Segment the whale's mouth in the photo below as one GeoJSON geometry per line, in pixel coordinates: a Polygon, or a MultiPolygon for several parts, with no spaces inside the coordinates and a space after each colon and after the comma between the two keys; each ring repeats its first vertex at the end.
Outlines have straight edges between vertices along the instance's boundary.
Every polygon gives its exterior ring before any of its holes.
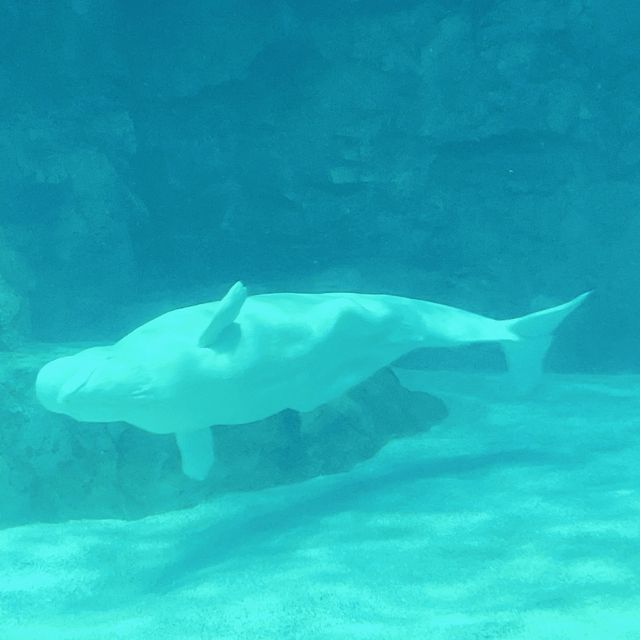
{"type": "Polygon", "coordinates": [[[98,367],[96,366],[91,370],[89,374],[84,376],[82,381],[77,381],[72,378],[70,381],[71,385],[68,383],[64,385],[60,392],[60,398],[61,402],[65,402],[79,394],[82,390],[86,388],[94,375],[98,367]],[[75,383],[75,387],[71,386],[75,383]]]}
{"type": "Polygon", "coordinates": [[[98,368],[97,363],[88,370],[84,367],[79,368],[71,356],[55,360],[45,365],[40,371],[36,379],[35,389],[38,400],[47,410],[58,413],[67,413],[69,400],[75,399],[81,391],[86,388],[98,368]]]}

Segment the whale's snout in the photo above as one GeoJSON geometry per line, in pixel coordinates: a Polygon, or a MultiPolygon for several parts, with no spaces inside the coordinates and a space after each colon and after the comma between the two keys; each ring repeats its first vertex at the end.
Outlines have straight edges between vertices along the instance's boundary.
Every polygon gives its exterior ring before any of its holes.
{"type": "Polygon", "coordinates": [[[92,403],[92,398],[86,393],[88,385],[95,371],[104,360],[104,349],[99,347],[85,350],[75,355],[58,358],[44,365],[38,373],[35,384],[36,397],[43,407],[52,412],[65,414],[78,419],[82,419],[79,413],[84,413],[92,403]]]}
{"type": "Polygon", "coordinates": [[[108,422],[125,420],[131,404],[135,404],[141,396],[139,390],[142,385],[135,369],[130,367],[128,362],[112,356],[111,350],[106,347],[92,347],[74,355],[56,359],[43,366],[36,377],[35,390],[37,398],[44,408],[55,413],[65,414],[77,420],[91,422],[108,422]]]}
{"type": "Polygon", "coordinates": [[[54,412],[58,410],[58,399],[60,388],[56,374],[58,367],[58,360],[45,364],[40,370],[37,375],[35,386],[36,397],[42,406],[48,410],[54,412]]]}
{"type": "Polygon", "coordinates": [[[38,373],[35,384],[35,390],[37,399],[43,407],[50,411],[60,413],[64,412],[64,397],[63,390],[64,386],[68,381],[75,368],[72,357],[63,357],[50,362],[43,366],[38,373]]]}

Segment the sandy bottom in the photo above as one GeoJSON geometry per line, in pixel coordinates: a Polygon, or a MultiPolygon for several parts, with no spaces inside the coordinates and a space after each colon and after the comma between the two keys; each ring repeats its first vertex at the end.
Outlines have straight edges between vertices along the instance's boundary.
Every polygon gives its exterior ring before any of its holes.
{"type": "Polygon", "coordinates": [[[188,511],[172,512],[138,521],[75,521],[53,525],[36,524],[0,531],[0,638],[34,640],[164,639],[201,640],[329,639],[512,640],[637,640],[640,636],[640,377],[547,376],[544,388],[533,401],[505,400],[499,377],[404,372],[406,385],[438,392],[453,410],[448,421],[423,435],[391,442],[376,458],[347,473],[261,492],[229,495],[188,511]]]}

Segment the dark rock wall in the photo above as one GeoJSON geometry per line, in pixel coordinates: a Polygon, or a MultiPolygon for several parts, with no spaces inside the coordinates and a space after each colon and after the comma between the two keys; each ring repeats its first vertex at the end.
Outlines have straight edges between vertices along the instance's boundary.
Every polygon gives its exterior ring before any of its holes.
{"type": "Polygon", "coordinates": [[[488,313],[508,315],[594,287],[599,291],[555,357],[558,366],[620,370],[636,366],[640,227],[640,14],[633,4],[619,0],[403,0],[255,0],[171,1],[71,0],[36,2],[0,1],[0,345],[10,348],[22,339],[73,340],[112,338],[133,325],[126,310],[144,300],[152,310],[211,297],[239,276],[254,287],[355,288],[428,297],[488,313]]]}

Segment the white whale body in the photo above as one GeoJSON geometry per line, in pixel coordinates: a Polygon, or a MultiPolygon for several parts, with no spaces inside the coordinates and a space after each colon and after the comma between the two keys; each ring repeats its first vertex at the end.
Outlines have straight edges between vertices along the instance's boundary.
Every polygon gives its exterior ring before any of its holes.
{"type": "Polygon", "coordinates": [[[193,479],[205,479],[214,460],[210,426],[221,424],[243,424],[266,418],[285,409],[307,412],[337,397],[408,352],[423,347],[452,347],[481,342],[501,342],[516,382],[523,390],[533,385],[541,372],[543,358],[556,326],[589,295],[584,294],[564,304],[515,319],[499,321],[445,305],[394,296],[348,293],[306,294],[266,294],[247,297],[246,287],[237,282],[221,301],[176,309],[147,322],[111,346],[95,347],[50,362],[41,369],[36,380],[36,395],[46,409],[88,422],[123,421],[152,433],[175,433],[184,472],[193,479]]]}

